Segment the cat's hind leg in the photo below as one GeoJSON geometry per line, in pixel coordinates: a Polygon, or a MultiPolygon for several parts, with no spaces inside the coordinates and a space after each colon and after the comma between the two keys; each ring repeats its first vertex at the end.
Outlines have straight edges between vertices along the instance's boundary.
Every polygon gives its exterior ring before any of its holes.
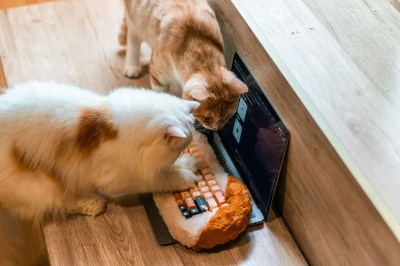
{"type": "Polygon", "coordinates": [[[21,169],[11,166],[9,169],[0,169],[0,201],[8,208],[20,216],[21,218],[31,220],[39,220],[45,213],[56,211],[61,205],[61,198],[60,196],[63,192],[63,188],[57,180],[37,171],[31,171],[28,169],[21,169]]]}
{"type": "Polygon", "coordinates": [[[125,76],[132,78],[138,78],[142,71],[142,68],[140,62],[140,48],[142,41],[136,33],[132,25],[131,27],[128,23],[127,32],[126,54],[124,72],[125,76]]]}
{"type": "Polygon", "coordinates": [[[168,85],[164,85],[160,82],[158,78],[156,77],[150,72],[150,81],[152,90],[159,92],[167,92],[169,91],[169,87],[168,85]]]}
{"type": "Polygon", "coordinates": [[[128,28],[127,30],[126,18],[124,17],[120,27],[119,35],[118,36],[118,40],[120,45],[125,46],[127,45],[127,34],[128,28]]]}
{"type": "Polygon", "coordinates": [[[163,61],[158,53],[157,49],[154,49],[152,55],[151,54],[150,69],[150,81],[152,90],[159,92],[169,92],[170,84],[170,80],[165,72],[167,68],[169,70],[168,63],[163,61]]]}

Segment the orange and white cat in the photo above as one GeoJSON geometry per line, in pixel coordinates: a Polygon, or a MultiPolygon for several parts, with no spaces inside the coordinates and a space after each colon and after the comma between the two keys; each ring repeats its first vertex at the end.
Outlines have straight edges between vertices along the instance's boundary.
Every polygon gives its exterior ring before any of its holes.
{"type": "Polygon", "coordinates": [[[195,118],[205,127],[212,130],[219,130],[236,111],[240,95],[248,91],[247,86],[243,83],[230,71],[226,67],[223,51],[223,42],[216,16],[206,0],[125,0],[125,19],[121,28],[120,43],[127,45],[125,66],[124,72],[126,76],[134,78],[139,76],[143,70],[140,64],[140,46],[143,41],[147,42],[153,50],[150,65],[150,77],[152,88],[157,91],[168,91],[170,86],[180,88],[183,99],[200,101],[201,105],[194,113],[195,118]]]}
{"type": "Polygon", "coordinates": [[[115,194],[178,190],[190,187],[194,184],[198,162],[192,157],[177,158],[190,142],[194,128],[194,118],[192,113],[200,104],[194,101],[186,101],[171,95],[143,89],[122,88],[114,90],[108,96],[102,96],[90,91],[71,86],[47,82],[28,82],[8,89],[0,97],[0,204],[24,218],[38,221],[45,213],[74,212],[95,216],[105,211],[105,199],[115,194]]]}

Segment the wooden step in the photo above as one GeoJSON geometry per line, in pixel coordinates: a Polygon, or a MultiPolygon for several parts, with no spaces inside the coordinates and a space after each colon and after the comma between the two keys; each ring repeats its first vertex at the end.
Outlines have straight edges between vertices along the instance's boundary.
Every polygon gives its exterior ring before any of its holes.
{"type": "MultiPolygon", "coordinates": [[[[0,11],[0,54],[9,86],[31,79],[53,80],[75,84],[104,93],[117,86],[149,86],[147,74],[136,80],[126,79],[123,75],[123,52],[118,45],[117,37],[123,14],[122,1],[96,0],[71,0],[0,11]]],[[[267,259],[269,265],[305,265],[306,262],[281,218],[277,217],[261,225],[250,229],[236,241],[220,249],[202,253],[195,253],[178,244],[170,246],[159,246],[154,236],[142,205],[134,198],[124,199],[118,204],[110,204],[106,213],[98,217],[74,216],[62,222],[47,220],[43,225],[43,231],[51,265],[116,265],[120,264],[149,265],[161,264],[174,265],[222,265],[242,264],[259,265],[265,264],[267,259]]]]}
{"type": "Polygon", "coordinates": [[[226,46],[226,55],[231,63],[234,51],[240,52],[292,133],[288,155],[287,171],[278,187],[276,203],[285,222],[307,260],[314,265],[366,265],[395,264],[400,261],[400,218],[399,182],[400,162],[398,134],[400,127],[398,116],[400,112],[398,100],[389,96],[398,94],[400,70],[398,66],[399,60],[393,55],[400,52],[400,13],[386,1],[367,4],[359,0],[335,1],[328,5],[320,1],[306,0],[285,1],[211,0],[221,24],[226,46]],[[386,98],[381,95],[383,90],[388,94],[386,98]],[[378,126],[387,124],[384,128],[378,126]]]}

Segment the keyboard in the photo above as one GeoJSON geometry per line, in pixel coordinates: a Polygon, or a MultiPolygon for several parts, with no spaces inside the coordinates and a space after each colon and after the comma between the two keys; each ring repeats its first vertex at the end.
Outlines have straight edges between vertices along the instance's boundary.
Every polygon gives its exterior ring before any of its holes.
{"type": "Polygon", "coordinates": [[[181,191],[176,191],[172,193],[175,200],[182,215],[187,219],[191,218],[193,215],[197,215],[207,211],[215,211],[222,207],[227,206],[228,204],[222,191],[217,183],[215,176],[210,171],[207,162],[200,152],[195,143],[191,143],[182,153],[181,156],[186,155],[190,155],[200,161],[202,165],[202,169],[197,173],[198,179],[195,184],[197,186],[181,191]]]}

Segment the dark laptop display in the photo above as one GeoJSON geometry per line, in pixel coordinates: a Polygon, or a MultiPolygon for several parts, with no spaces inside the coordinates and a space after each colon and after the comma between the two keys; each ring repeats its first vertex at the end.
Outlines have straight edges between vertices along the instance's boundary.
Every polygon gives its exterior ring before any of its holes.
{"type": "Polygon", "coordinates": [[[249,88],[249,92],[241,96],[236,114],[230,120],[218,133],[222,143],[242,176],[243,180],[250,189],[254,197],[258,202],[266,217],[270,207],[289,138],[289,133],[262,91],[260,87],[238,54],[235,54],[232,66],[232,70],[249,88]]]}

